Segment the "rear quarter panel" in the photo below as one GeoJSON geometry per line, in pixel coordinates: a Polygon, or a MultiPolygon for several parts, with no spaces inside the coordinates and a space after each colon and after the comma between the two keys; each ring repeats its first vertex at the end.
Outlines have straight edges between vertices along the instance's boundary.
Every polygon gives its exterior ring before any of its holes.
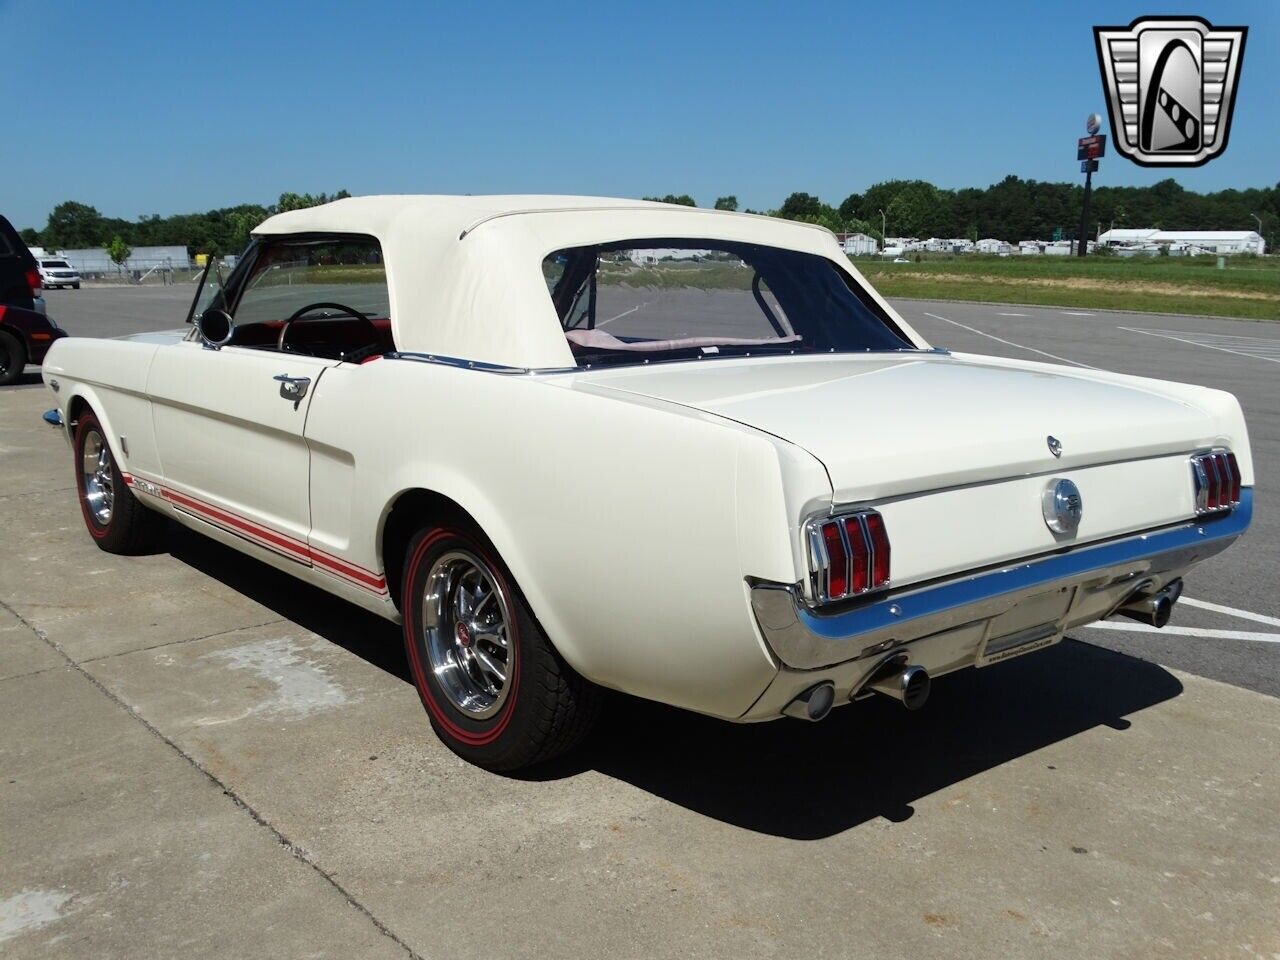
{"type": "MultiPolygon", "coordinates": [[[[380,533],[392,503],[405,491],[422,487],[448,496],[466,509],[496,546],[547,633],[570,664],[596,683],[724,718],[743,714],[777,670],[757,632],[745,598],[744,572],[794,578],[793,529],[776,450],[753,430],[668,404],[620,400],[558,384],[555,377],[507,376],[403,360],[385,360],[326,371],[311,406],[306,432],[312,451],[313,541],[370,566],[380,567],[380,533]],[[740,538],[740,503],[750,515],[748,534],[740,538]],[[740,467],[749,478],[739,496],[740,467]]],[[[804,474],[812,484],[826,484],[822,468],[806,456],[784,469],[804,474]]]]}

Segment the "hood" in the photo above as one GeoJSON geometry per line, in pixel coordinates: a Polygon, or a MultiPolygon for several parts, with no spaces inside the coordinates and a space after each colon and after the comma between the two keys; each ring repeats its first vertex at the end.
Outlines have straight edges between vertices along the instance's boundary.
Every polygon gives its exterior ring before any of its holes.
{"type": "Polygon", "coordinates": [[[1187,451],[1217,441],[1222,427],[1213,412],[1158,389],[1158,383],[1104,373],[992,359],[916,353],[705,361],[587,372],[574,377],[581,384],[668,401],[743,423],[800,446],[825,464],[838,502],[873,499],[1090,465],[1187,451]],[[1049,436],[1061,443],[1061,457],[1051,454],[1049,436]]]}

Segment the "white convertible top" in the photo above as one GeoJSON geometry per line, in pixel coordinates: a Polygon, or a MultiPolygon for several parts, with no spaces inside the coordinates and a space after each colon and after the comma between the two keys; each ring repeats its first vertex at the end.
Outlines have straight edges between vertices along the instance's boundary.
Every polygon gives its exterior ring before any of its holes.
{"type": "MultiPolygon", "coordinates": [[[[575,364],[549,296],[541,266],[546,255],[563,248],[628,239],[718,239],[762,244],[811,253],[831,259],[865,286],[830,232],[823,227],[767,217],[616,198],[528,195],[500,196],[391,195],[347,198],[316,207],[282,213],[268,219],[254,230],[254,236],[323,232],[369,235],[380,241],[386,266],[393,332],[397,349],[524,368],[569,367],[575,364]]],[[[928,346],[873,292],[886,311],[918,345],[928,346]]]]}

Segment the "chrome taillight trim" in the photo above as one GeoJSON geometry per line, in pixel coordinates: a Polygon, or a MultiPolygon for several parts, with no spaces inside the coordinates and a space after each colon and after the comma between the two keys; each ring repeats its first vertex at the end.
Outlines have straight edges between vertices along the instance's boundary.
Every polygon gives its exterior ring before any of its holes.
{"type": "MultiPolygon", "coordinates": [[[[876,554],[875,543],[865,518],[879,513],[875,510],[863,509],[844,513],[823,515],[810,518],[805,525],[805,540],[808,546],[810,575],[809,580],[814,601],[821,604],[868,595],[888,589],[891,584],[891,576],[876,584],[874,577],[876,554]],[[846,556],[846,590],[839,594],[833,594],[831,583],[831,558],[826,548],[823,530],[828,524],[834,524],[846,556]],[[847,523],[854,520],[865,550],[864,576],[867,586],[861,590],[853,591],[855,555],[847,523]]],[[[887,527],[884,537],[888,543],[887,527]]]]}
{"type": "Polygon", "coordinates": [[[1215,448],[1191,455],[1190,461],[1194,490],[1196,514],[1200,515],[1214,513],[1232,509],[1240,503],[1240,497],[1235,491],[1243,486],[1237,458],[1228,448],[1215,448]]]}

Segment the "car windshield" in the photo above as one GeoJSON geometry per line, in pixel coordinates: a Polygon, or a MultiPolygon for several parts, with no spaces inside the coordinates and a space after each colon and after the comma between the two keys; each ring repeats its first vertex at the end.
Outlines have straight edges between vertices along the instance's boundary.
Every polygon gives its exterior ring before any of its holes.
{"type": "Polygon", "coordinates": [[[792,353],[860,352],[909,348],[913,346],[875,301],[831,261],[821,256],[762,245],[713,240],[648,239],[562,249],[544,258],[543,274],[567,340],[579,365],[647,362],[775,352],[792,353]]]}
{"type": "Polygon", "coordinates": [[[47,268],[69,268],[69,264],[65,261],[61,260],[44,260],[43,265],[47,268]]]}

